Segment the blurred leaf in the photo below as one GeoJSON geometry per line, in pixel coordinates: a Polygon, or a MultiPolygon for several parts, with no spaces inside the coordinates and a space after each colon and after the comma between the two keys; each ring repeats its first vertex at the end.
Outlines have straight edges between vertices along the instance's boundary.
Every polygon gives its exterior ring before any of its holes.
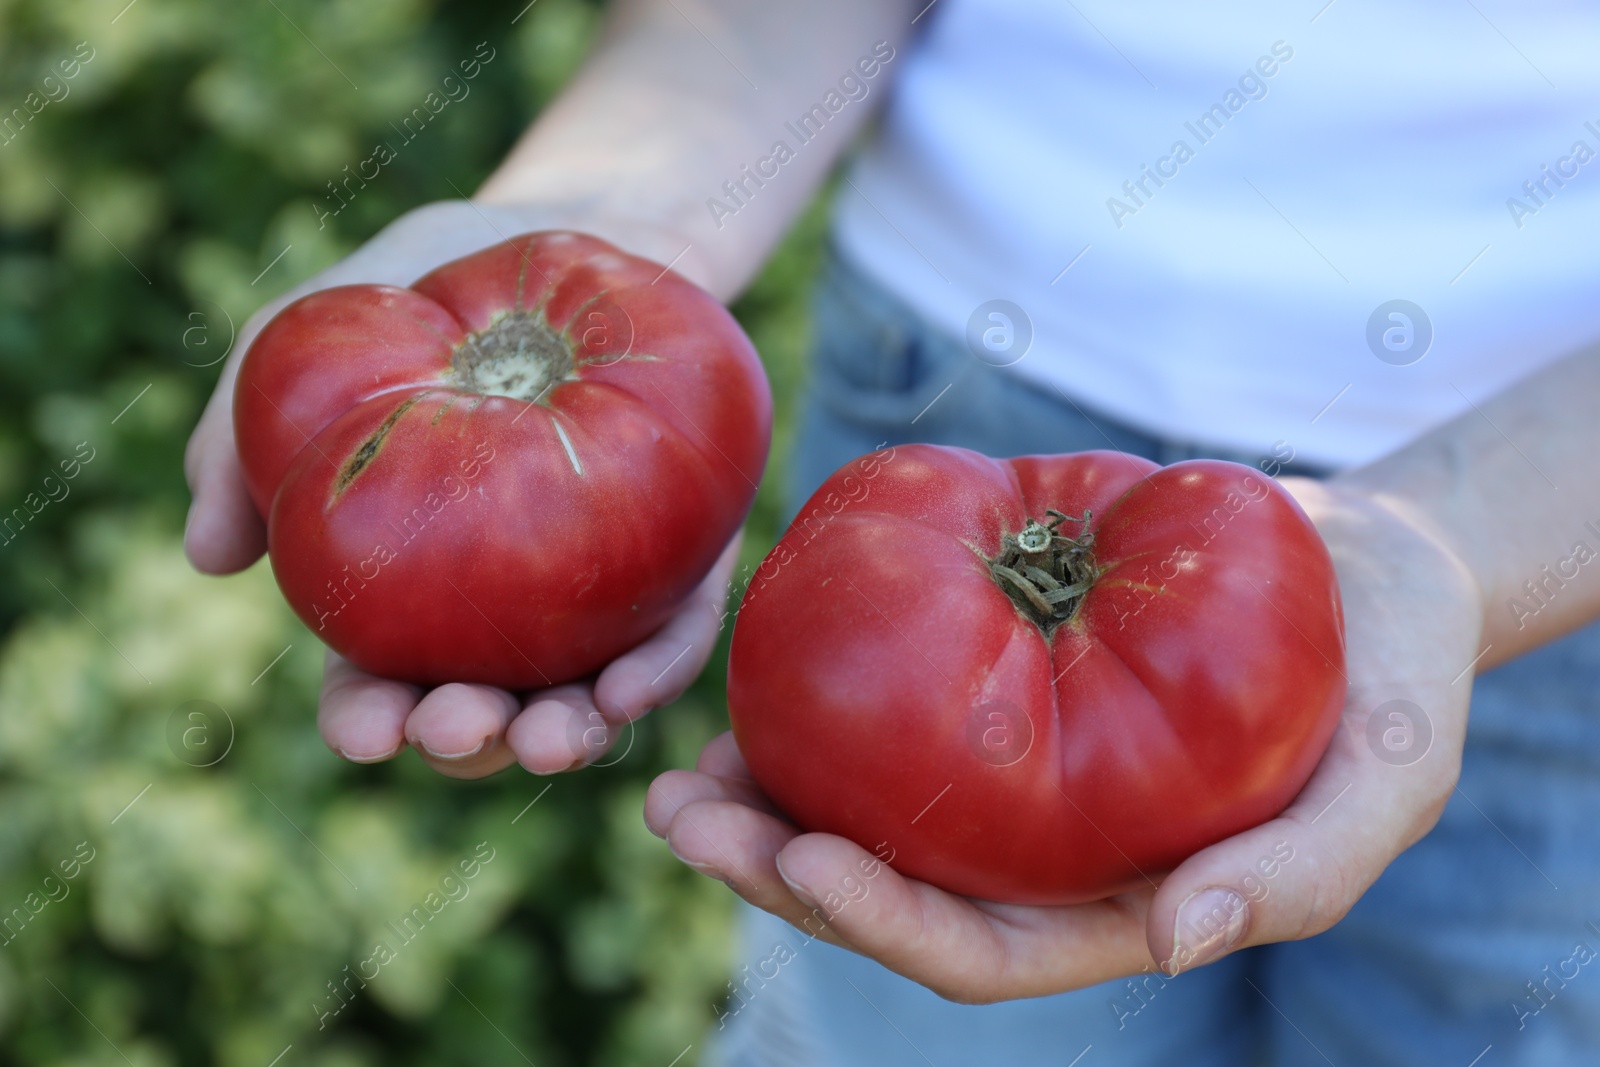
{"type": "MultiPolygon", "coordinates": [[[[450,5],[414,0],[282,0],[243,6],[183,0],[0,0],[0,118],[56,77],[56,98],[0,138],[0,594],[0,996],[0,1062],[262,1066],[307,1064],[647,1065],[695,1064],[728,968],[733,896],[676,862],[639,820],[644,788],[666,766],[685,766],[726,722],[722,698],[726,643],[687,697],[640,722],[632,749],[613,766],[542,780],[514,769],[480,783],[442,779],[408,751],[387,765],[350,766],[326,750],[314,724],[323,650],[281,601],[265,561],[227,579],[196,575],[181,554],[184,442],[237,331],[261,304],[336,261],[406,209],[478,184],[582,60],[601,19],[591,0],[450,5]],[[365,158],[483,43],[495,57],[338,216],[318,219],[331,182],[365,158]],[[358,974],[383,938],[395,954],[370,980],[358,974]],[[484,841],[495,855],[468,880],[458,867],[484,841]],[[421,905],[430,918],[403,942],[394,927],[421,905]]],[[[735,309],[762,353],[775,387],[779,457],[802,380],[806,292],[822,244],[823,213],[813,208],[735,309]]],[[[759,493],[743,553],[752,566],[776,538],[782,463],[759,493]]]]}

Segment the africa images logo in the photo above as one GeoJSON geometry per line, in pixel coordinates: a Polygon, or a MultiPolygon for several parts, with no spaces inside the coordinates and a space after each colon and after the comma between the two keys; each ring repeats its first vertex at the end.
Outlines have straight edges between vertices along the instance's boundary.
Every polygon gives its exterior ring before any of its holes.
{"type": "Polygon", "coordinates": [[[724,182],[721,190],[726,198],[712,197],[707,199],[706,206],[718,230],[723,228],[725,218],[735,215],[753,199],[756,193],[779,174],[782,167],[796,158],[797,150],[820,136],[830,119],[842,112],[849,102],[865,100],[870,91],[870,82],[896,55],[895,49],[886,41],[875,42],[871,55],[860,57],[853,68],[846,70],[837,81],[837,88],[830,88],[819,103],[814,104],[795,120],[785,123],[785,129],[796,139],[794,148],[784,138],[775,141],[767,155],[757,160],[753,168],[748,164],[742,165],[738,176],[724,182]]]}

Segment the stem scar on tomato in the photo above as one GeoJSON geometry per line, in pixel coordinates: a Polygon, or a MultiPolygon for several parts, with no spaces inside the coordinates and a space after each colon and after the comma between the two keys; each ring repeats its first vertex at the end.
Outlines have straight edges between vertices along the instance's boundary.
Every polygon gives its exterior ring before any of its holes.
{"type": "Polygon", "coordinates": [[[576,360],[569,342],[546,322],[542,312],[513,311],[499,316],[483,329],[469,335],[453,349],[449,377],[454,385],[466,392],[502,396],[539,404],[555,385],[579,379],[576,360]]]}
{"type": "Polygon", "coordinates": [[[1100,575],[1093,551],[1094,535],[1089,526],[1093,514],[1088,508],[1080,518],[1052,509],[1047,509],[1048,524],[1030,518],[1020,533],[1003,535],[1000,553],[986,560],[992,577],[1025,617],[1036,624],[1048,636],[1058,625],[1071,619],[1100,575]],[[1081,524],[1082,531],[1076,539],[1060,531],[1061,523],[1069,521],[1081,524]]]}

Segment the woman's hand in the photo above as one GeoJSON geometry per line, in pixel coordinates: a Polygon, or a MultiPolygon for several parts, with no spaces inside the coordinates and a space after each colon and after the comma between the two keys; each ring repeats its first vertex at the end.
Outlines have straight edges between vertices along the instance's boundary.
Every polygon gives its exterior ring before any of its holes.
{"type": "MultiPolygon", "coordinates": [[[[715,643],[727,581],[737,555],[737,537],[678,614],[651,638],[607,666],[594,678],[520,696],[484,685],[450,684],[430,690],[371,675],[329,652],[318,722],[326,743],[343,757],[359,762],[386,761],[411,744],[435,770],[453,777],[472,778],[494,773],[515,761],[537,774],[578,768],[599,758],[634,720],[653,707],[676,699],[703,667],[715,643]]],[[[287,304],[312,291],[353,283],[409,284],[440,264],[538,228],[572,228],[595,234],[635,253],[667,263],[687,243],[672,232],[629,222],[581,217],[558,209],[454,201],[433,204],[404,215],[346,259],[262,308],[246,323],[187,447],[184,467],[194,497],[185,531],[185,549],[195,568],[214,575],[234,572],[252,564],[266,549],[266,529],[245,488],[233,432],[233,388],[242,356],[266,322],[287,304]]]]}
{"type": "Polygon", "coordinates": [[[695,772],[667,771],[650,788],[645,821],[686,864],[727,883],[746,900],[834,943],[860,953],[952,1000],[978,1003],[1051,994],[1157,968],[1168,975],[1202,965],[1243,946],[1309,937],[1334,925],[1399,854],[1435,824],[1459,776],[1471,680],[1483,619],[1482,594],[1473,574],[1423,524],[1352,488],[1295,479],[1285,481],[1324,536],[1337,568],[1344,606],[1349,690],[1341,725],[1309,783],[1280,817],[1197,853],[1159,881],[1106,901],[1060,908],[1004,905],[959,897],[900,875],[848,839],[801,832],[776,811],[751,779],[729,733],[708,744],[695,772]]]}

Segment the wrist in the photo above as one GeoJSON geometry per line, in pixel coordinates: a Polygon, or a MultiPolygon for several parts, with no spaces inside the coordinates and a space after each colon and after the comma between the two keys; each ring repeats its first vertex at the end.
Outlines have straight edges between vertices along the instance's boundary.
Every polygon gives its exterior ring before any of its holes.
{"type": "MultiPolygon", "coordinates": [[[[1466,608],[1481,632],[1487,629],[1487,607],[1493,587],[1491,574],[1474,555],[1474,542],[1459,535],[1464,526],[1451,507],[1440,506],[1450,497],[1418,492],[1401,480],[1392,480],[1381,470],[1366,468],[1315,484],[1327,501],[1307,510],[1335,553],[1336,564],[1341,550],[1357,556],[1375,554],[1385,557],[1375,563],[1395,576],[1394,591],[1398,595],[1407,588],[1405,576],[1414,568],[1437,576],[1454,575],[1445,582],[1453,588],[1452,600],[1466,608]],[[1335,540],[1343,544],[1343,549],[1334,549],[1335,540]]],[[[1296,490],[1296,496],[1305,504],[1307,499],[1296,490]]]]}
{"type": "Polygon", "coordinates": [[[732,294],[723,287],[716,264],[699,250],[683,228],[668,222],[616,210],[594,198],[574,200],[520,196],[513,188],[496,185],[492,179],[467,202],[492,219],[503,220],[500,226],[508,237],[536,230],[564,229],[582,232],[605,240],[625,251],[669,267],[726,303],[732,294]]]}
{"type": "Polygon", "coordinates": [[[1342,491],[1354,493],[1405,524],[1439,548],[1465,571],[1472,583],[1478,605],[1483,610],[1501,584],[1504,552],[1496,552],[1493,536],[1486,536],[1496,528],[1471,480],[1466,477],[1462,457],[1449,454],[1435,442],[1427,442],[1435,447],[1415,446],[1329,480],[1342,491]]]}
{"type": "Polygon", "coordinates": [[[551,201],[486,201],[475,196],[472,200],[440,200],[423,205],[403,214],[332,272],[333,278],[318,287],[350,281],[377,281],[407,285],[433,266],[461,257],[526,233],[545,230],[572,230],[599,237],[632,254],[661,263],[725,301],[729,294],[719,290],[707,263],[697,260],[693,253],[682,254],[690,242],[672,227],[596,211],[592,206],[551,201]],[[421,271],[414,267],[419,261],[428,264],[421,271]]]}

